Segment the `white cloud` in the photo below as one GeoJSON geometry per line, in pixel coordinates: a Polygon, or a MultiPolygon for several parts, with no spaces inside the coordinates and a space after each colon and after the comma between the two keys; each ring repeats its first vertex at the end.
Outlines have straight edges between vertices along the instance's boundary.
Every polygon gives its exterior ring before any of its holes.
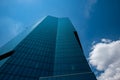
{"type": "Polygon", "coordinates": [[[87,0],[87,4],[85,6],[85,17],[88,18],[90,17],[90,12],[94,10],[92,9],[93,7],[97,2],[97,0],[87,0]]]}
{"type": "Polygon", "coordinates": [[[109,43],[112,41],[108,39],[103,39],[105,38],[101,39],[102,42],[109,43]]]}
{"type": "MultiPolygon", "coordinates": [[[[104,73],[101,74],[98,78],[98,80],[120,80],[120,60],[117,60],[117,61],[109,65],[107,69],[106,69],[104,73]]],[[[119,55],[119,57],[120,57],[120,56],[119,55]]]]}
{"type": "Polygon", "coordinates": [[[120,80],[120,75],[119,77],[120,73],[120,40],[114,41],[112,41],[108,39],[102,39],[101,42],[94,45],[93,45],[91,53],[90,51],[89,61],[92,66],[96,66],[96,69],[99,71],[104,71],[98,78],[98,80],[120,80]]]}
{"type": "Polygon", "coordinates": [[[93,41],[92,44],[93,45],[97,42],[95,41],[93,41]]]}

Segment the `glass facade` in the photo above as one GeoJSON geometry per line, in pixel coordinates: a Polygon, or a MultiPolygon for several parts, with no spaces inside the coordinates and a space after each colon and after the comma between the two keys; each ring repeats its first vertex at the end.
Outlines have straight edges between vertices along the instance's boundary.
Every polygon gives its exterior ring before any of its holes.
{"type": "Polygon", "coordinates": [[[0,68],[0,80],[17,80],[15,79],[22,80],[96,80],[95,76],[94,75],[89,67],[84,55],[82,49],[80,42],[79,42],[77,34],[75,34],[76,30],[75,31],[74,27],[68,18],[57,18],[49,16],[48,16],[32,31],[14,48],[14,52],[9,58],[0,68]]]}

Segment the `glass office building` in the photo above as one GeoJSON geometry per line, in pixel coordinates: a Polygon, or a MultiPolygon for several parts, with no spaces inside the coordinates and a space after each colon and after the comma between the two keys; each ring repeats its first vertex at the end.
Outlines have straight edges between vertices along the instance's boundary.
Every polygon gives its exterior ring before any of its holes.
{"type": "Polygon", "coordinates": [[[96,80],[95,76],[91,70],[83,53],[83,52],[77,33],[72,24],[68,18],[59,18],[48,16],[42,21],[42,22],[37,25],[36,26],[24,39],[19,42],[16,47],[1,56],[1,60],[6,58],[9,57],[6,61],[0,68],[0,80],[96,80]]]}

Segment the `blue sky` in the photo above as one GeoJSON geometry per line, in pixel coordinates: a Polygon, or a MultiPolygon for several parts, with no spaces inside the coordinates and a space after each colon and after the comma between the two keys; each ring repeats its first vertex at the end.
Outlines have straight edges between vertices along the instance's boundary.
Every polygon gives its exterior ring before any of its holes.
{"type": "MultiPolygon", "coordinates": [[[[103,43],[102,47],[104,47],[104,44],[108,44],[109,45],[120,40],[120,0],[0,0],[0,47],[1,47],[6,43],[17,35],[28,27],[32,26],[33,25],[44,16],[50,15],[58,17],[69,17],[75,27],[78,32],[86,57],[92,59],[90,60],[94,60],[89,54],[93,55],[95,54],[91,54],[95,52],[94,50],[98,49],[98,50],[102,48],[97,47],[93,47],[96,46],[100,43],[103,43]]],[[[107,68],[106,68],[102,70],[97,69],[96,67],[100,65],[97,64],[95,65],[91,63],[91,65],[95,66],[95,67],[98,71],[102,71],[105,72],[105,69],[109,69],[107,68]]],[[[117,51],[119,55],[120,52],[118,51],[117,51]]],[[[112,79],[115,80],[119,80],[117,79],[112,79]]],[[[108,46],[107,49],[109,49],[108,46]]],[[[114,48],[113,46],[112,49],[114,48]]],[[[115,49],[116,51],[116,46],[115,49]]]]}
{"type": "Polygon", "coordinates": [[[0,18],[1,16],[0,24],[1,22],[0,30],[1,36],[3,40],[0,45],[3,45],[5,43],[5,39],[7,41],[9,39],[14,37],[11,37],[16,35],[26,27],[32,26],[34,24],[40,19],[45,16],[50,15],[52,15],[58,17],[68,17],[70,18],[72,22],[75,26],[77,30],[80,29],[80,33],[83,33],[85,29],[85,19],[86,19],[91,15],[89,15],[92,8],[91,8],[94,3],[94,1],[92,0],[90,2],[86,0],[75,0],[77,1],[71,0],[72,1],[66,0],[34,0],[2,0],[0,4],[0,18]],[[6,28],[8,33],[9,31],[10,33],[11,34],[6,33],[6,28]],[[6,37],[3,36],[5,35],[6,37]]]}

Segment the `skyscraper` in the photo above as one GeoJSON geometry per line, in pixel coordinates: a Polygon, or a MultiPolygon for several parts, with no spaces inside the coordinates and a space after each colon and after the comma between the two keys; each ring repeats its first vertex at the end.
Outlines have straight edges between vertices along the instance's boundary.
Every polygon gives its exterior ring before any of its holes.
{"type": "Polygon", "coordinates": [[[2,55],[1,59],[3,59],[9,56],[10,56],[8,60],[0,67],[0,80],[96,80],[96,79],[87,62],[83,53],[83,52],[77,33],[72,24],[68,18],[59,18],[48,16],[29,33],[13,50],[3,55],[2,55]]]}

